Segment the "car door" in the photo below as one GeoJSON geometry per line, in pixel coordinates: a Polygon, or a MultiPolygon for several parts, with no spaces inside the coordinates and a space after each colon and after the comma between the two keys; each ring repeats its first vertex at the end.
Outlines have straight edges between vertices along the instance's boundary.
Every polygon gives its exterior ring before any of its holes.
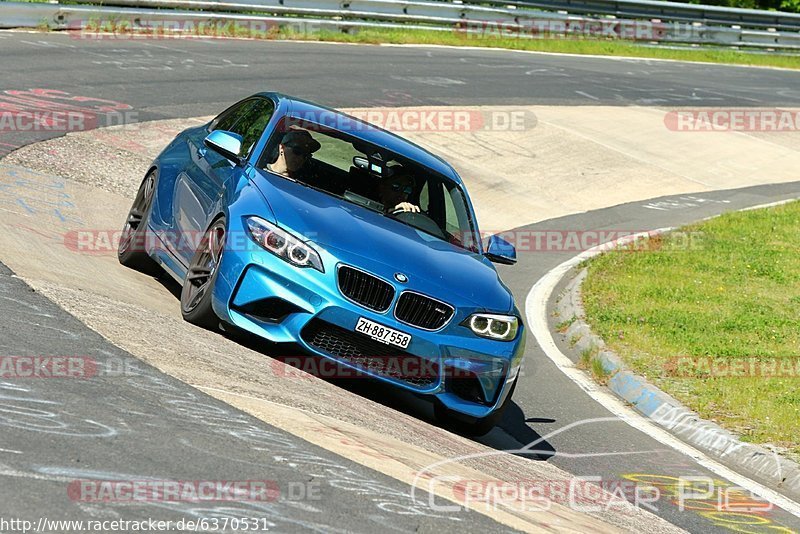
{"type": "Polygon", "coordinates": [[[220,130],[231,132],[242,136],[243,155],[248,156],[260,137],[274,112],[274,103],[270,98],[254,97],[235,106],[213,121],[207,130],[201,130],[189,136],[187,165],[179,175],[176,182],[173,214],[177,236],[174,252],[185,265],[189,263],[202,235],[214,213],[216,204],[225,186],[233,179],[239,179],[235,175],[243,169],[204,145],[204,139],[211,131],[220,130]]]}

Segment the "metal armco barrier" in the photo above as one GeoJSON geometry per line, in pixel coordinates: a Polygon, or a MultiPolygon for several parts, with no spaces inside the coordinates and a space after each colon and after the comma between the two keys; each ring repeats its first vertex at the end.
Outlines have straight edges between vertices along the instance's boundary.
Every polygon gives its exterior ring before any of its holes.
{"type": "MultiPolygon", "coordinates": [[[[713,25],[695,21],[671,20],[667,17],[637,18],[591,17],[519,7],[503,0],[488,0],[485,5],[440,1],[367,0],[238,0],[234,2],[210,0],[106,0],[103,5],[48,4],[0,2],[0,27],[36,27],[44,24],[60,29],[80,29],[90,21],[127,21],[130,28],[145,29],[156,27],[181,30],[181,24],[231,23],[269,28],[277,26],[291,26],[303,31],[322,29],[352,31],[361,28],[399,28],[462,32],[466,38],[497,37],[587,37],[614,38],[660,44],[682,44],[790,51],[800,50],[800,32],[767,28],[760,22],[750,29],[741,25],[713,25]]],[[[633,4],[682,5],[669,2],[629,2],[633,4]]],[[[605,4],[620,4],[626,0],[616,0],[605,4]]],[[[580,4],[586,7],[591,3],[587,0],[580,4]]],[[[723,10],[725,12],[754,10],[723,10]]],[[[709,6],[688,6],[694,8],[709,6]]]]}
{"type": "MultiPolygon", "coordinates": [[[[776,11],[760,10],[652,0],[494,0],[496,4],[561,11],[576,14],[609,15],[623,18],[646,19],[657,19],[714,25],[739,26],[751,28],[800,31],[800,14],[776,11]]],[[[464,0],[465,3],[480,2],[480,0],[464,0]]]]}

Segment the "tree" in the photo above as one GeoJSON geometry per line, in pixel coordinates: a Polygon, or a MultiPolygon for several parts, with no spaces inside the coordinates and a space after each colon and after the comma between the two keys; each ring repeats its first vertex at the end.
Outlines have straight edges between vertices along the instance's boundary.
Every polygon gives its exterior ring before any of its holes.
{"type": "Polygon", "coordinates": [[[783,0],[781,4],[781,10],[796,12],[800,13],[800,0],[783,0]]]}

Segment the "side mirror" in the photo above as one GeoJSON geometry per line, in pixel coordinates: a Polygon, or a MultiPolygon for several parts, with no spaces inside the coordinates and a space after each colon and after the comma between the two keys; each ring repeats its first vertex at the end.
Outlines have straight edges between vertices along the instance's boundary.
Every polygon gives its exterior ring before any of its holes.
{"type": "Polygon", "coordinates": [[[228,131],[216,130],[207,136],[204,141],[205,146],[227,159],[236,164],[241,164],[241,155],[243,138],[237,134],[228,131]]]}
{"type": "Polygon", "coordinates": [[[500,264],[512,265],[517,262],[515,247],[504,239],[497,235],[492,235],[489,239],[487,249],[485,256],[492,262],[500,264]]]}

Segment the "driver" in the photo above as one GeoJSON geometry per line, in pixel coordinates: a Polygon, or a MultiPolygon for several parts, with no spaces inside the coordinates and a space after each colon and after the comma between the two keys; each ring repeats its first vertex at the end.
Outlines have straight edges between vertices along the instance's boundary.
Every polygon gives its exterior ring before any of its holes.
{"type": "Polygon", "coordinates": [[[397,165],[389,168],[390,174],[381,180],[378,187],[378,191],[380,199],[384,206],[385,213],[393,213],[408,212],[417,213],[421,212],[420,207],[408,201],[408,198],[414,190],[415,182],[408,170],[401,166],[397,165]]]}
{"type": "Polygon", "coordinates": [[[268,170],[315,186],[319,180],[314,163],[312,159],[312,154],[321,148],[320,143],[314,139],[307,130],[297,129],[286,133],[279,144],[276,159],[271,163],[267,165],[268,170]]]}

